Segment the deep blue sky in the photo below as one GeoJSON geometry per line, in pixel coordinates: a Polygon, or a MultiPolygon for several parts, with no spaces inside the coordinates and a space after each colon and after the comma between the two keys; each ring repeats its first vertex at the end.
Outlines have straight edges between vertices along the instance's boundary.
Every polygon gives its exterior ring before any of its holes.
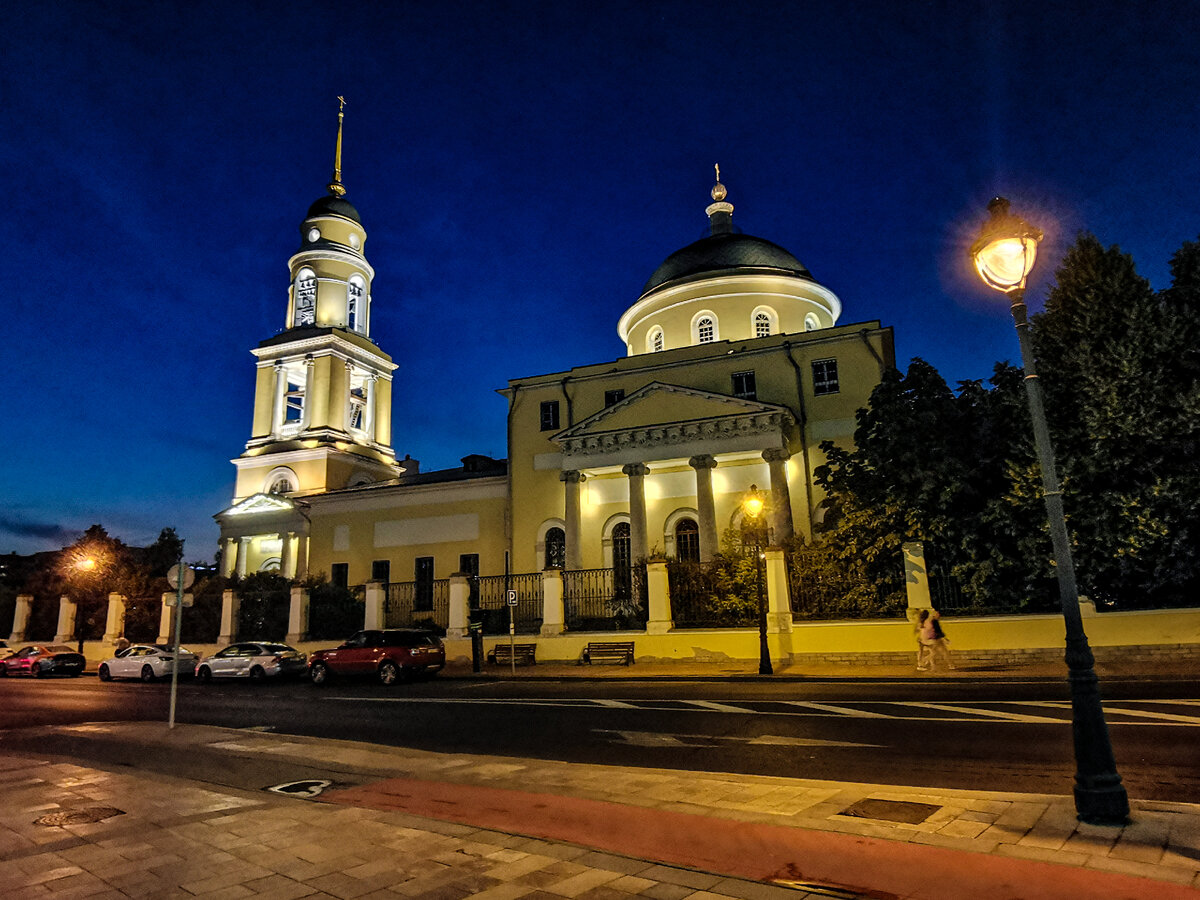
{"type": "Polygon", "coordinates": [[[281,329],[298,224],[331,176],[338,93],[347,97],[343,179],[368,231],[367,254],[375,268],[373,338],[396,359],[395,448],[431,469],[453,466],[466,453],[505,454],[505,380],[623,356],[614,325],[663,257],[703,235],[713,162],[720,162],[739,228],[787,247],[844,303],[843,324],[874,319],[895,327],[899,364],[922,355],[953,381],[987,377],[995,361],[1017,356],[1007,307],[972,281],[962,253],[996,192],[1048,232],[1030,301],[1036,309],[1062,250],[1082,228],[1129,251],[1155,287],[1165,287],[1169,255],[1200,232],[1200,56],[1195,49],[1195,6],[1189,3],[603,3],[57,3],[9,4],[0,45],[7,250],[0,413],[8,431],[0,455],[0,552],[58,548],[95,521],[130,543],[145,543],[170,524],[186,538],[189,559],[211,558],[218,533],[210,517],[231,501],[234,458],[249,438],[256,343],[281,329]]]}

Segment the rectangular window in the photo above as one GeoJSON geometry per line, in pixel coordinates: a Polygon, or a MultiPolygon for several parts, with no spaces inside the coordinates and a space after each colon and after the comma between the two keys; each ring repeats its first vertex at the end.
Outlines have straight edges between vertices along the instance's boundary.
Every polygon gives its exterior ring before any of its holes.
{"type": "Polygon", "coordinates": [[[833,394],[839,392],[839,385],[837,363],[835,358],[812,361],[813,383],[813,395],[833,394]]]}
{"type": "Polygon", "coordinates": [[[330,578],[331,584],[337,587],[344,588],[348,588],[348,563],[333,563],[331,566],[330,578]]]}
{"type": "Polygon", "coordinates": [[[755,374],[753,371],[732,373],[732,383],[733,395],[738,398],[753,400],[757,399],[755,374]]]}
{"type": "Polygon", "coordinates": [[[372,562],[372,572],[371,577],[373,581],[386,582],[390,581],[390,560],[376,560],[372,562]]]}
{"type": "Polygon", "coordinates": [[[625,395],[624,389],[615,389],[605,391],[605,408],[615,405],[624,399],[625,395]]]}
{"type": "Polygon", "coordinates": [[[433,557],[417,557],[415,563],[414,578],[415,582],[414,591],[414,611],[433,611],[434,563],[433,557]]]}
{"type": "Polygon", "coordinates": [[[287,377],[287,385],[285,395],[285,406],[284,419],[285,423],[298,423],[302,421],[303,417],[305,394],[305,384],[306,378],[304,373],[296,374],[289,373],[281,377],[287,377]]]}
{"type": "Polygon", "coordinates": [[[543,401],[540,405],[540,431],[557,430],[559,427],[559,402],[556,400],[552,401],[543,401]]]}

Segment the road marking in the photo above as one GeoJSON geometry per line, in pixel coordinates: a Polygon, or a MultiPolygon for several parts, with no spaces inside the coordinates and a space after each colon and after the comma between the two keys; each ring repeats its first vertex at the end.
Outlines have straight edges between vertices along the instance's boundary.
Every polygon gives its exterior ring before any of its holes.
{"type": "Polygon", "coordinates": [[[986,709],[934,703],[910,703],[915,707],[998,719],[1006,721],[1032,724],[1040,723],[1063,724],[1063,719],[1008,712],[986,709]]]}
{"type": "Polygon", "coordinates": [[[1200,718],[1192,716],[1185,716],[1174,714],[1164,713],[1147,710],[1142,711],[1126,709],[1108,704],[1103,704],[1105,712],[1135,716],[1173,723],[1193,725],[1200,725],[1200,718]]]}
{"type": "Polygon", "coordinates": [[[640,708],[631,703],[623,701],[606,699],[596,699],[594,702],[604,707],[609,708],[635,709],[640,708]]]}
{"type": "Polygon", "coordinates": [[[682,702],[703,709],[721,712],[748,714],[759,714],[760,711],[752,709],[720,703],[712,701],[698,700],[686,700],[682,702]]]}
{"type": "Polygon", "coordinates": [[[877,712],[808,701],[776,701],[795,706],[823,711],[854,718],[875,718],[894,719],[899,717],[891,716],[877,712]]]}
{"type": "Polygon", "coordinates": [[[754,737],[668,733],[601,729],[593,729],[593,733],[601,735],[614,735],[624,743],[634,746],[665,748],[693,747],[698,748],[712,748],[719,742],[735,742],[750,745],[761,745],[811,747],[878,748],[885,745],[869,744],[821,739],[798,738],[789,736],[765,735],[754,737]]]}

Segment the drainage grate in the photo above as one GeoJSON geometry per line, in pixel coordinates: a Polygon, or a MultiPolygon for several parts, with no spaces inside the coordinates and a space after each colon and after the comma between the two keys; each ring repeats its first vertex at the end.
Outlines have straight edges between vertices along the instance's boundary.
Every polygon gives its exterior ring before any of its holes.
{"type": "Polygon", "coordinates": [[[32,824],[44,826],[63,826],[89,824],[97,823],[109,818],[126,814],[122,810],[110,807],[96,807],[84,809],[62,811],[42,816],[32,824]]]}
{"type": "Polygon", "coordinates": [[[905,801],[897,801],[867,798],[857,802],[840,813],[840,815],[915,825],[923,822],[942,807],[938,805],[905,801]]]}

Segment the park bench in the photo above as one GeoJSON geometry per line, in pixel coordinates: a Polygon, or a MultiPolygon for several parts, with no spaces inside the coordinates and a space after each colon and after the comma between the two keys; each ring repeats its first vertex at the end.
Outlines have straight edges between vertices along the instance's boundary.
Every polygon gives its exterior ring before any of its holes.
{"type": "Polygon", "coordinates": [[[581,662],[587,663],[609,661],[622,663],[627,666],[634,662],[634,642],[589,642],[583,650],[581,662]]]}
{"type": "Polygon", "coordinates": [[[504,642],[497,642],[488,654],[488,662],[496,664],[536,665],[535,655],[537,647],[536,643],[527,643],[511,644],[504,642]]]}

